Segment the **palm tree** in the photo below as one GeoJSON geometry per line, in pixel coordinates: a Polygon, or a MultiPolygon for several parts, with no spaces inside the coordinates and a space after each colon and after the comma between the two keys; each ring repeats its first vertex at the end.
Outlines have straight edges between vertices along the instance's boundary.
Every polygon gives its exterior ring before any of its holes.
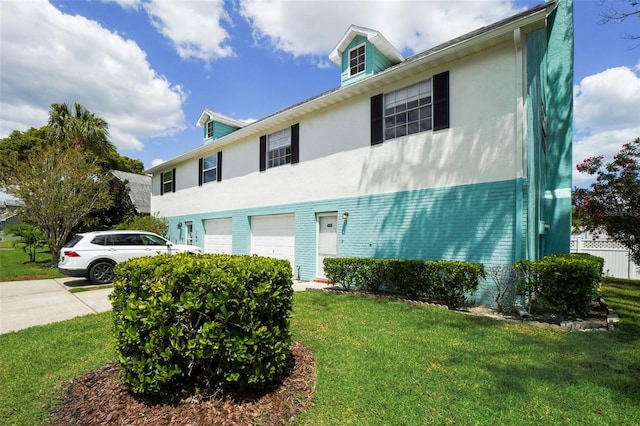
{"type": "Polygon", "coordinates": [[[103,119],[95,114],[88,111],[85,107],[78,103],[74,103],[73,111],[67,103],[53,103],[50,108],[48,124],[51,129],[53,137],[58,140],[68,144],[69,146],[81,151],[88,151],[93,153],[100,158],[108,158],[117,152],[115,147],[108,139],[108,123],[103,119]]]}

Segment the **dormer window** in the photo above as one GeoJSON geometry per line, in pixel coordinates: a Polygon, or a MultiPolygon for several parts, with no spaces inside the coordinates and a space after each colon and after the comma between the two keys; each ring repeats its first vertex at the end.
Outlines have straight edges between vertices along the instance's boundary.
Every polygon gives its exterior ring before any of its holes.
{"type": "Polygon", "coordinates": [[[214,122],[213,120],[206,122],[206,138],[212,138],[214,134],[214,122]]]}
{"type": "Polygon", "coordinates": [[[354,48],[349,51],[349,64],[350,76],[353,76],[364,71],[365,71],[365,44],[362,44],[354,48]]]}

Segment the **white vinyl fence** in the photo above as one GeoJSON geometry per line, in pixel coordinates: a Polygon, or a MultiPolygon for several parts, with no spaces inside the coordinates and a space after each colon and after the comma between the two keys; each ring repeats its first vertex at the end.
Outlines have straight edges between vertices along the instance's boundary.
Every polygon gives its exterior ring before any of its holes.
{"type": "Polygon", "coordinates": [[[605,260],[603,269],[604,275],[618,278],[633,279],[640,279],[640,267],[631,261],[628,250],[621,244],[614,241],[603,239],[594,239],[572,238],[570,249],[572,253],[586,253],[601,257],[605,260]]]}

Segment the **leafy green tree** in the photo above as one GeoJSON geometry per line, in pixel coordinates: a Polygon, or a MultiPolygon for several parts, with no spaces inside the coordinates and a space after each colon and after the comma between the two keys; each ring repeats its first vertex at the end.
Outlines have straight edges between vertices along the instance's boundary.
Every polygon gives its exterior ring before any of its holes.
{"type": "Polygon", "coordinates": [[[629,249],[633,260],[636,264],[640,264],[640,138],[636,138],[633,142],[625,144],[611,162],[605,164],[602,156],[593,157],[586,159],[577,166],[578,171],[595,177],[595,182],[591,184],[589,188],[576,188],[573,195],[574,211],[579,222],[583,224],[584,228],[591,231],[603,230],[613,239],[629,249]]]}
{"type": "Polygon", "coordinates": [[[116,226],[115,229],[149,231],[166,237],[168,233],[169,228],[167,219],[156,214],[154,215],[142,215],[136,216],[116,226]]]}
{"type": "Polygon", "coordinates": [[[31,150],[35,147],[41,147],[51,143],[51,139],[48,126],[44,126],[37,129],[33,127],[23,132],[18,131],[14,131],[7,137],[0,140],[0,162],[9,157],[10,153],[14,152],[18,154],[18,161],[26,161],[29,157],[31,150]]]}
{"type": "Polygon", "coordinates": [[[102,157],[106,156],[116,150],[115,146],[108,140],[108,123],[103,119],[95,114],[88,111],[85,107],[78,103],[75,103],[72,109],[67,103],[58,104],[53,102],[50,107],[48,124],[51,130],[53,136],[56,140],[65,142],[74,148],[83,151],[87,151],[102,157]]]}
{"type": "Polygon", "coordinates": [[[16,225],[5,228],[5,233],[8,234],[14,235],[20,238],[13,243],[13,246],[17,248],[22,248],[23,251],[28,254],[30,263],[35,263],[36,259],[37,250],[45,246],[45,239],[44,235],[40,229],[28,223],[21,223],[16,225]]]}
{"type": "Polygon", "coordinates": [[[58,261],[60,250],[69,237],[74,227],[91,212],[97,209],[108,207],[112,204],[108,189],[109,182],[102,169],[91,160],[81,151],[57,144],[33,150],[27,162],[18,161],[18,153],[12,153],[10,158],[3,167],[3,171],[0,175],[0,189],[24,202],[24,206],[19,213],[25,222],[33,224],[42,230],[52,255],[52,263],[55,267],[58,261]]]}
{"type": "MultiPolygon", "coordinates": [[[[54,143],[55,139],[49,126],[46,125],[39,128],[31,128],[23,132],[15,131],[5,138],[0,139],[0,165],[7,160],[10,153],[18,153],[18,161],[26,161],[30,156],[33,149],[40,148],[54,143]]],[[[106,170],[118,170],[133,173],[141,174],[144,170],[144,166],[142,162],[125,156],[119,155],[115,149],[100,153],[93,153],[100,165],[106,170]]]]}

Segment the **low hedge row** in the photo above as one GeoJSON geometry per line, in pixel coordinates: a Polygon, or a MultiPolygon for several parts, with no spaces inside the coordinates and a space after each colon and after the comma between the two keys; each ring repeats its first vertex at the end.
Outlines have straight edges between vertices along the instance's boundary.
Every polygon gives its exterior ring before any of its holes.
{"type": "Polygon", "coordinates": [[[121,366],[121,379],[132,392],[140,394],[166,394],[185,384],[194,383],[216,384],[241,389],[264,387],[284,372],[291,343],[289,326],[292,306],[291,266],[288,261],[251,256],[203,255],[177,254],[132,259],[116,265],[114,287],[110,298],[113,304],[117,352],[121,366]]]}
{"type": "Polygon", "coordinates": [[[604,262],[603,258],[586,254],[567,254],[563,255],[550,255],[536,261],[523,260],[515,263],[514,267],[519,271],[522,278],[521,284],[517,288],[519,293],[528,299],[530,309],[536,305],[561,315],[573,317],[585,315],[592,309],[592,305],[596,298],[602,277],[604,262]]]}
{"type": "Polygon", "coordinates": [[[325,258],[323,262],[325,274],[329,281],[342,285],[347,291],[352,288],[377,293],[382,291],[399,294],[404,297],[426,300],[439,303],[443,303],[455,308],[464,305],[466,301],[466,295],[474,293],[478,288],[480,279],[487,277],[484,267],[481,263],[456,261],[435,261],[392,259],[354,258],[325,258]]]}

